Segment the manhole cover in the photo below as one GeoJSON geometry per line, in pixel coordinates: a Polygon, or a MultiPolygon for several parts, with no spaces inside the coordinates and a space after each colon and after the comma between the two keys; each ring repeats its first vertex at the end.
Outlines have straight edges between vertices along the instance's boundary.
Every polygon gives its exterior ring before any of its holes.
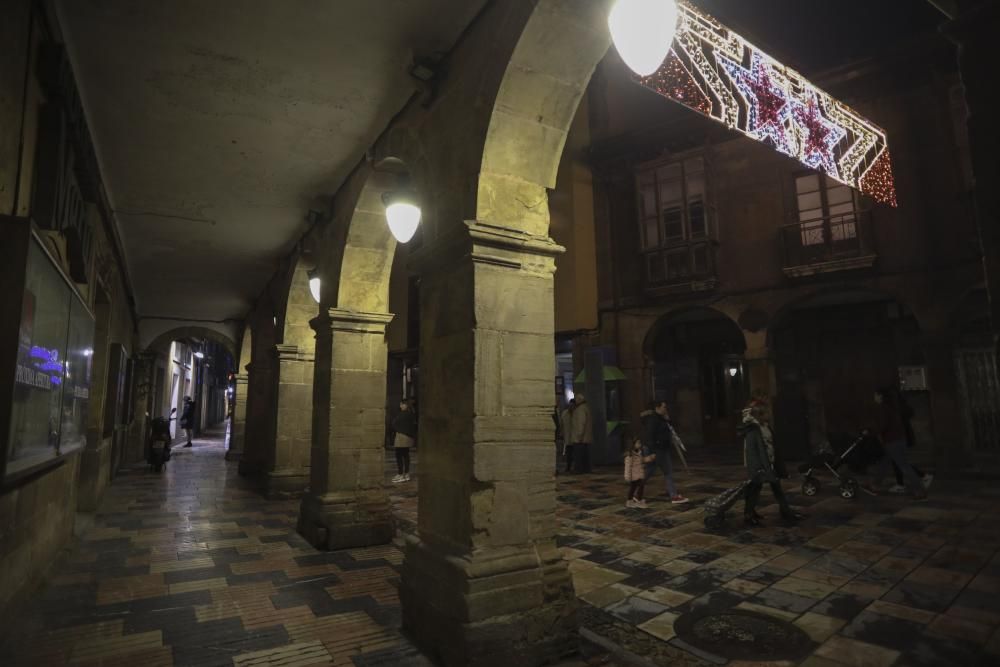
{"type": "Polygon", "coordinates": [[[811,641],[808,635],[797,626],[769,616],[736,610],[723,612],[705,613],[694,612],[680,616],[674,623],[675,632],[682,640],[706,652],[728,659],[766,661],[775,660],[795,660],[808,654],[811,648],[811,641]]]}

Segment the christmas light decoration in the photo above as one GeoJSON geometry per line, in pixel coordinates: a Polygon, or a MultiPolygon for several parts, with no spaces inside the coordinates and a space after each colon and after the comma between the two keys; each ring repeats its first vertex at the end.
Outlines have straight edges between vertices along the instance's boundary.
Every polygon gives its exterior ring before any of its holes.
{"type": "Polygon", "coordinates": [[[649,75],[635,78],[645,87],[714,119],[803,163],[886,204],[897,205],[885,131],[852,109],[818,88],[794,70],[778,62],[710,17],[682,1],[677,3],[679,16],[672,49],[658,70],[649,75]]]}

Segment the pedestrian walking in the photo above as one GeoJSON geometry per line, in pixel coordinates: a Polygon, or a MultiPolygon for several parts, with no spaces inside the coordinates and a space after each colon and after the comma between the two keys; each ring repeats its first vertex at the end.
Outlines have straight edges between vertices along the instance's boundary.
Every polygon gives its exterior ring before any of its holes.
{"type": "Polygon", "coordinates": [[[781,517],[788,521],[797,521],[803,519],[804,515],[792,509],[781,486],[776,461],[773,433],[766,403],[755,398],[743,411],[741,424],[738,430],[743,438],[744,446],[744,462],[747,470],[749,482],[745,492],[744,517],[747,524],[751,526],[759,525],[763,518],[756,510],[764,483],[769,485],[778,504],[781,517]]]}
{"type": "Polygon", "coordinates": [[[403,398],[399,403],[400,411],[392,421],[391,426],[393,433],[393,443],[397,466],[397,475],[392,478],[392,483],[398,483],[410,481],[410,450],[416,444],[417,430],[416,416],[409,401],[403,398]]]}
{"type": "Polygon", "coordinates": [[[923,500],[927,498],[926,490],[918,473],[908,461],[906,439],[906,431],[900,406],[899,390],[893,386],[885,386],[875,391],[874,402],[878,408],[880,421],[878,434],[884,451],[883,455],[875,467],[871,485],[868,490],[873,493],[878,493],[883,479],[888,474],[891,464],[895,464],[901,472],[905,486],[915,500],[923,500]]]}
{"type": "MultiPolygon", "coordinates": [[[[913,448],[916,444],[915,432],[912,426],[913,409],[899,392],[899,412],[902,420],[907,448],[913,448]]],[[[907,492],[902,469],[896,463],[892,462],[893,471],[897,483],[889,488],[889,493],[902,494],[907,492]]],[[[925,489],[929,489],[935,475],[922,471],[917,465],[910,463],[925,489]]]]}
{"type": "Polygon", "coordinates": [[[184,431],[186,436],[186,443],[183,447],[188,448],[192,447],[193,430],[195,418],[195,403],[190,396],[184,396],[184,404],[181,417],[179,424],[184,431]]]}
{"type": "Polygon", "coordinates": [[[627,508],[645,508],[649,507],[644,498],[644,491],[646,474],[645,467],[657,458],[644,447],[641,439],[635,438],[624,457],[624,478],[629,484],[626,504],[627,508]]]}
{"type": "Polygon", "coordinates": [[[672,456],[675,451],[681,456],[684,445],[670,421],[668,407],[666,401],[654,400],[640,416],[644,445],[654,457],[646,466],[646,479],[651,478],[658,467],[665,477],[666,493],[673,504],[682,504],[690,501],[677,490],[673,477],[672,456]]]}
{"type": "Polygon", "coordinates": [[[581,394],[576,397],[576,405],[572,413],[572,429],[573,457],[577,465],[577,471],[583,473],[591,473],[590,456],[590,447],[593,441],[592,422],[592,415],[585,396],[581,394]]]}
{"type": "Polygon", "coordinates": [[[560,427],[562,439],[562,454],[565,458],[565,472],[568,474],[572,472],[573,456],[573,452],[574,446],[572,442],[573,428],[573,413],[576,406],[576,399],[570,399],[567,408],[560,414],[560,427]]]}

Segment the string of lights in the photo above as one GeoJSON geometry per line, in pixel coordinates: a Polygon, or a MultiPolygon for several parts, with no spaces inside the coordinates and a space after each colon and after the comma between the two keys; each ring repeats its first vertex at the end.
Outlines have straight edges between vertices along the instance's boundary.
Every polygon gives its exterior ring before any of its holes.
{"type": "Polygon", "coordinates": [[[636,78],[642,85],[798,160],[802,163],[891,206],[897,205],[886,135],[882,129],[811,83],[796,71],[778,62],[739,36],[685,2],[678,2],[679,16],[673,47],[659,69],[650,75],[636,78]]]}

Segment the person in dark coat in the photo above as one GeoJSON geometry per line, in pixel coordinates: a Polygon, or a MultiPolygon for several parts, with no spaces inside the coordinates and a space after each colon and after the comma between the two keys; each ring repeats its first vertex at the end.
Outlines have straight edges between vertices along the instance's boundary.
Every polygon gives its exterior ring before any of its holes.
{"type": "Polygon", "coordinates": [[[887,386],[875,391],[874,400],[879,409],[879,417],[880,421],[878,434],[884,450],[884,456],[876,467],[872,485],[868,490],[876,494],[885,476],[894,463],[902,473],[904,483],[915,500],[923,500],[927,498],[925,487],[919,475],[907,459],[907,436],[903,413],[900,404],[899,392],[895,387],[887,386]]]}
{"type": "Polygon", "coordinates": [[[410,481],[410,450],[416,444],[417,430],[416,416],[409,401],[405,399],[400,402],[400,411],[390,424],[394,435],[393,442],[397,465],[398,474],[391,480],[395,483],[410,481]]]}
{"type": "Polygon", "coordinates": [[[179,424],[185,432],[187,442],[183,447],[188,448],[193,446],[192,438],[193,434],[193,429],[195,417],[195,403],[190,396],[185,396],[183,409],[179,424]]]}
{"type": "Polygon", "coordinates": [[[750,482],[746,492],[744,513],[746,523],[750,525],[759,525],[763,517],[756,511],[764,482],[769,485],[778,504],[782,518],[789,521],[798,521],[805,516],[792,509],[780,485],[779,473],[775,465],[776,458],[773,437],[766,405],[758,401],[753,401],[743,412],[743,420],[738,430],[744,441],[744,460],[750,482]]]}
{"type": "Polygon", "coordinates": [[[660,400],[651,402],[648,409],[639,415],[642,427],[642,442],[647,451],[654,456],[653,460],[646,465],[645,478],[649,479],[654,474],[657,467],[663,472],[666,483],[666,490],[672,504],[682,504],[690,501],[678,492],[672,475],[672,457],[675,446],[676,434],[670,421],[668,408],[665,401],[660,400]]]}

